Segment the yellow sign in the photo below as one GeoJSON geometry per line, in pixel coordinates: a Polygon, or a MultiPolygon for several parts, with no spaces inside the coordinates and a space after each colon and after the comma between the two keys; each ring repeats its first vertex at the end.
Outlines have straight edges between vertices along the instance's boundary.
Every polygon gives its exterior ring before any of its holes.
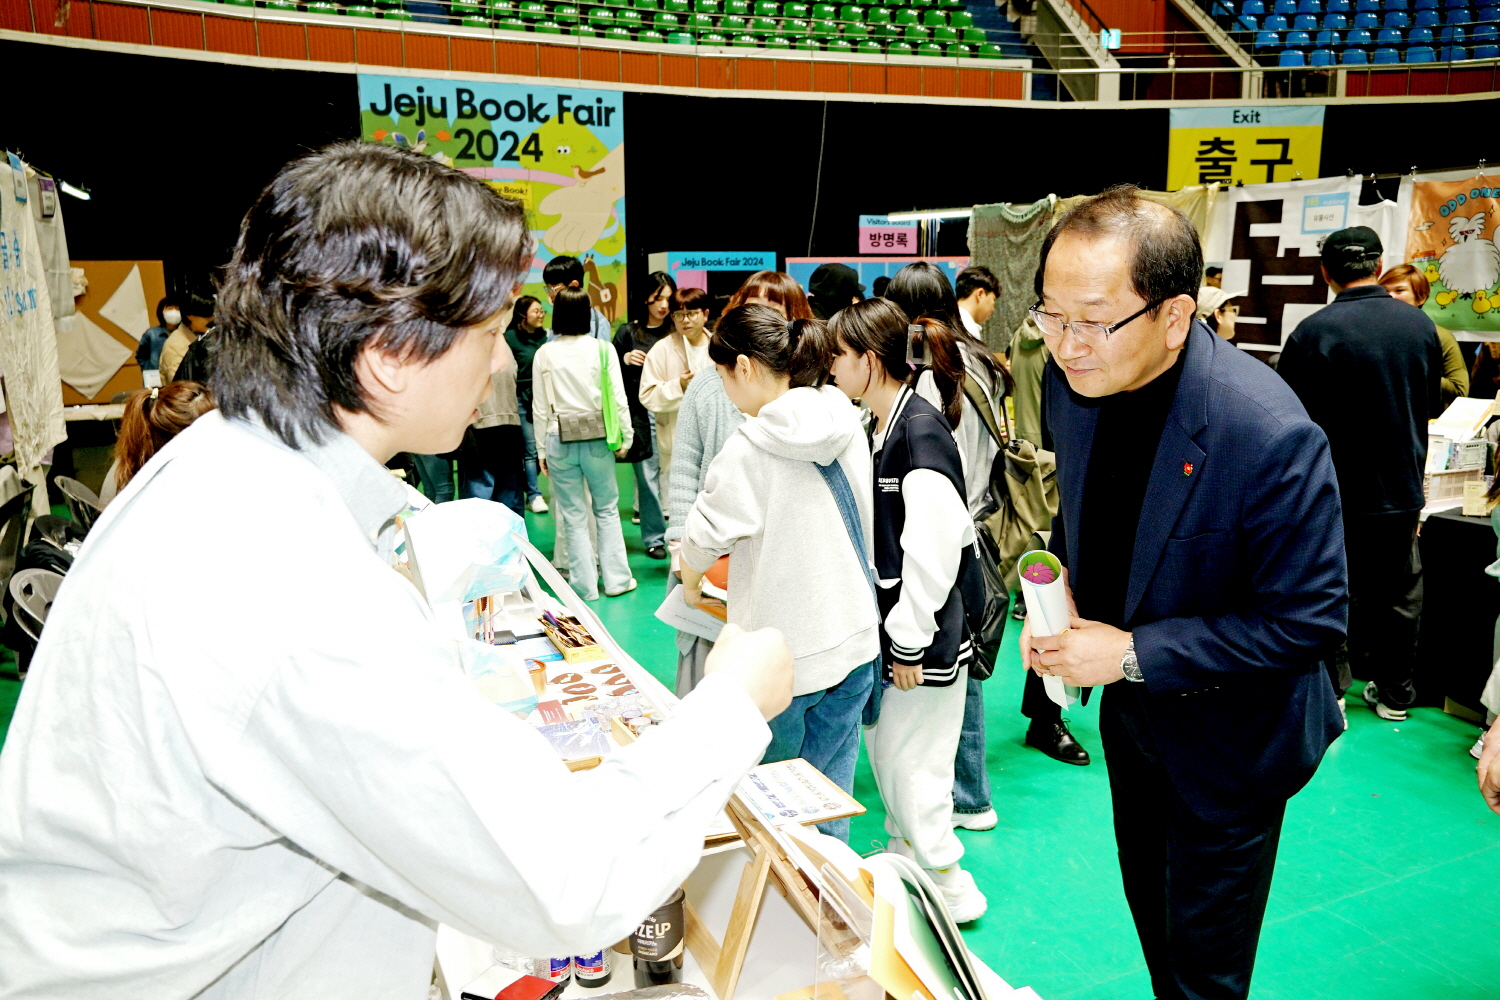
{"type": "Polygon", "coordinates": [[[1269,107],[1172,109],[1171,113],[1167,188],[1171,190],[1216,182],[1226,186],[1278,182],[1319,177],[1324,107],[1273,106],[1269,107]]]}

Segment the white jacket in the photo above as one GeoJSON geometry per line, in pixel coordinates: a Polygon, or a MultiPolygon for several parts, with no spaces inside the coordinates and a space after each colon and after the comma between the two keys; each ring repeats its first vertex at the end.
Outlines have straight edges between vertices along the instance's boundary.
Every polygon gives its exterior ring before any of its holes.
{"type": "Polygon", "coordinates": [[[728,620],[749,630],[771,625],[783,631],[795,659],[794,695],[808,694],[838,684],[855,668],[879,657],[879,616],[861,560],[869,566],[873,514],[871,458],[857,410],[836,387],[792,389],[740,425],[710,465],[704,489],[687,516],[681,558],[700,573],[722,555],[730,554],[728,620]],[[827,466],[837,460],[849,481],[859,512],[865,550],[857,556],[830,488],[813,463],[827,466]]]}

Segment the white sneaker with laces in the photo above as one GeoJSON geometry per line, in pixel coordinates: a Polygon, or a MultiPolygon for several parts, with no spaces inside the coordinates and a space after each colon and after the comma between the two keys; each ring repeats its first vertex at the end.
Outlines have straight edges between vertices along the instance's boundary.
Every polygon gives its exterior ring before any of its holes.
{"type": "Polygon", "coordinates": [[[978,888],[973,875],[956,864],[945,871],[929,870],[928,874],[940,890],[951,916],[956,924],[963,924],[979,919],[987,911],[987,898],[978,888]]]}
{"type": "Polygon", "coordinates": [[[998,816],[995,809],[991,808],[979,813],[961,813],[955,810],[952,814],[952,827],[981,832],[994,829],[998,824],[998,816]]]}
{"type": "Polygon", "coordinates": [[[1469,752],[1472,757],[1478,761],[1481,757],[1483,752],[1485,741],[1485,734],[1481,733],[1474,745],[1471,748],[1469,752]]]}
{"type": "Polygon", "coordinates": [[[910,860],[916,861],[912,845],[901,837],[891,837],[885,847],[885,851],[889,853],[897,854],[910,860]]]}
{"type": "Polygon", "coordinates": [[[549,507],[547,501],[542,495],[539,494],[530,501],[530,511],[537,513],[544,513],[548,511],[549,507]]]}
{"type": "Polygon", "coordinates": [[[1363,693],[1363,699],[1372,710],[1382,719],[1388,721],[1405,721],[1409,717],[1406,709],[1391,708],[1379,700],[1379,695],[1375,682],[1368,682],[1365,687],[1363,693]]]}

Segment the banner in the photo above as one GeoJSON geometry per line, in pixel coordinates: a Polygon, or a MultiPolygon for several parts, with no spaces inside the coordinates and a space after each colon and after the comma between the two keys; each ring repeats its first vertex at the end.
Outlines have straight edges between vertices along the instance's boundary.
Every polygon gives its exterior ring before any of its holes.
{"type": "Polygon", "coordinates": [[[908,253],[917,250],[919,226],[917,220],[904,220],[892,222],[886,215],[860,215],[858,236],[859,254],[908,253]]]}
{"type": "Polygon", "coordinates": [[[626,310],[623,100],[620,92],[492,82],[476,82],[360,74],[358,79],[362,138],[415,149],[485,181],[499,193],[522,204],[538,248],[524,291],[548,302],[540,269],[556,255],[573,255],[583,261],[590,298],[613,326],[624,320],[626,310]]]}
{"type": "Polygon", "coordinates": [[[940,267],[951,285],[956,284],[957,274],[969,265],[970,257],[901,256],[880,258],[862,257],[789,257],[785,260],[786,272],[804,288],[808,287],[813,272],[821,265],[827,263],[838,263],[847,265],[856,271],[860,283],[864,285],[864,296],[874,297],[874,286],[877,278],[890,278],[910,263],[925,261],[940,267]]]}
{"type": "Polygon", "coordinates": [[[1283,182],[1299,178],[1317,178],[1320,171],[1324,107],[1293,106],[1172,109],[1170,113],[1168,189],[1173,191],[1189,186],[1218,182],[1225,186],[1283,182]]]}
{"type": "Polygon", "coordinates": [[[1500,251],[1496,245],[1496,225],[1500,220],[1500,187],[1495,179],[1478,174],[1457,180],[1419,179],[1410,182],[1410,206],[1406,237],[1406,260],[1423,270],[1431,285],[1431,293],[1423,308],[1435,323],[1455,331],[1485,335],[1471,339],[1494,340],[1493,331],[1500,331],[1500,251]]]}
{"type": "Polygon", "coordinates": [[[1320,241],[1329,233],[1360,224],[1376,230],[1387,247],[1401,236],[1393,202],[1360,207],[1360,178],[1336,178],[1234,187],[1222,192],[1214,206],[1203,240],[1206,265],[1223,267],[1222,289],[1241,296],[1235,343],[1244,349],[1275,352],[1301,321],[1328,303],[1334,297],[1321,275],[1320,241]]]}
{"type": "Polygon", "coordinates": [[[710,285],[708,276],[710,272],[731,272],[747,279],[751,273],[762,270],[777,271],[777,256],[775,252],[693,252],[671,251],[666,253],[650,255],[650,270],[665,271],[672,276],[679,288],[699,288],[709,292],[710,285]],[[659,259],[665,259],[663,264],[656,266],[659,259]]]}

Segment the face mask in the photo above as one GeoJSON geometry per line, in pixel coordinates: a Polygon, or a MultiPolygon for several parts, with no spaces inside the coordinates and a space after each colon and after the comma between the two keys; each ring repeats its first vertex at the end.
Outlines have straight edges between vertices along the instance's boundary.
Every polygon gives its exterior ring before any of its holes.
{"type": "Polygon", "coordinates": [[[163,311],[163,318],[166,324],[171,325],[178,325],[181,321],[181,312],[175,309],[168,309],[163,311]]]}

